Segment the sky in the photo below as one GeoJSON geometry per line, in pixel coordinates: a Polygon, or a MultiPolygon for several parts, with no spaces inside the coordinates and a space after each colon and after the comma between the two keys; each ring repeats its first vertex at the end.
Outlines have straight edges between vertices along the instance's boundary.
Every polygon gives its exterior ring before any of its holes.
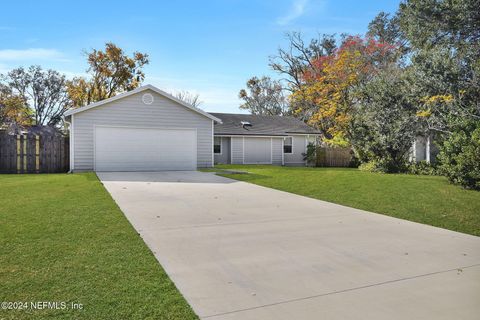
{"type": "Polygon", "coordinates": [[[10,0],[3,3],[0,13],[0,73],[5,73],[15,67],[37,65],[64,73],[67,77],[84,76],[87,66],[85,52],[95,49],[103,49],[106,42],[113,42],[130,54],[136,51],[147,53],[151,62],[144,70],[146,74],[145,84],[151,84],[171,93],[185,90],[199,95],[202,102],[201,108],[207,111],[240,113],[238,94],[250,77],[266,75],[279,78],[268,66],[270,56],[274,56],[279,47],[287,47],[285,33],[294,31],[301,32],[307,40],[319,34],[334,33],[364,34],[370,21],[381,11],[395,12],[400,0],[347,0],[266,0],[248,1],[244,0],[160,1],[32,1],[10,0]]]}

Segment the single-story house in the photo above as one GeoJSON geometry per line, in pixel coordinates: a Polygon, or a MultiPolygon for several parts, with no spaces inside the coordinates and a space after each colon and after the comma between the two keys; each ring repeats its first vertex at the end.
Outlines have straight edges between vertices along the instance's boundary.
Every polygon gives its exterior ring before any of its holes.
{"type": "Polygon", "coordinates": [[[149,171],[172,170],[193,170],[200,168],[212,167],[216,163],[249,163],[287,165],[304,165],[303,154],[309,141],[314,142],[319,133],[295,118],[208,113],[190,105],[151,85],[145,85],[134,90],[82,107],[66,111],[64,118],[69,125],[70,137],[70,171],[149,171]]]}
{"type": "Polygon", "coordinates": [[[304,157],[308,143],[316,143],[319,132],[294,117],[243,114],[210,113],[223,121],[214,125],[214,156],[215,164],[267,164],[301,166],[306,164],[304,157]]]}

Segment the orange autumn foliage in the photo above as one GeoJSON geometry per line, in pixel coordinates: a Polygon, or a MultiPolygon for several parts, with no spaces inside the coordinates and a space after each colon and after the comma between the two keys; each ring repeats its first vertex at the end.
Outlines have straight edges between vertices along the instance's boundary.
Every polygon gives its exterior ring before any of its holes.
{"type": "Polygon", "coordinates": [[[290,99],[295,108],[295,112],[309,114],[309,124],[314,125],[324,132],[327,142],[344,142],[347,136],[347,128],[351,118],[351,111],[353,107],[355,98],[354,88],[377,71],[387,56],[393,53],[395,46],[378,42],[373,39],[366,39],[356,36],[351,36],[344,39],[340,47],[330,55],[318,57],[303,73],[303,85],[291,95],[290,99]]]}
{"type": "Polygon", "coordinates": [[[13,95],[9,95],[0,93],[0,127],[13,123],[22,126],[28,126],[33,124],[33,119],[31,110],[27,109],[25,101],[21,97],[13,95]]]}

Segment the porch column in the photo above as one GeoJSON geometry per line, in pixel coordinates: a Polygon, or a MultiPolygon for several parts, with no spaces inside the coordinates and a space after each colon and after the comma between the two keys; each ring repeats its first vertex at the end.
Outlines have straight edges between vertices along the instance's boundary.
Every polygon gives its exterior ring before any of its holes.
{"type": "Polygon", "coordinates": [[[426,162],[429,163],[430,163],[430,136],[427,136],[426,143],[426,162]]]}
{"type": "Polygon", "coordinates": [[[416,138],[415,138],[412,145],[411,149],[410,158],[410,162],[416,162],[416,138]]]}

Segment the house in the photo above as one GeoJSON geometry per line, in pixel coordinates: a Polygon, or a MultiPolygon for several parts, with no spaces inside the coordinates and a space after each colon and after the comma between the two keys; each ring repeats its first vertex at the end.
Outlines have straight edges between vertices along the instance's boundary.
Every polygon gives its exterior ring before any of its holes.
{"type": "Polygon", "coordinates": [[[213,167],[213,127],[215,122],[221,123],[221,120],[170,95],[151,85],[146,85],[125,93],[79,108],[67,111],[65,115],[65,121],[69,123],[70,137],[70,165],[71,171],[146,171],[169,170],[194,170],[198,167],[213,167]]]}
{"type": "Polygon", "coordinates": [[[217,113],[210,113],[223,122],[214,124],[214,159],[216,164],[267,164],[301,166],[306,164],[304,157],[308,143],[315,143],[320,133],[304,123],[304,122],[292,117],[260,115],[217,113]]]}
{"type": "Polygon", "coordinates": [[[412,144],[409,154],[409,162],[417,162],[424,161],[428,163],[435,163],[439,150],[433,141],[432,137],[430,135],[426,135],[420,136],[420,135],[415,138],[412,144]]]}
{"type": "Polygon", "coordinates": [[[194,170],[213,166],[214,162],[223,163],[254,163],[286,165],[304,165],[303,157],[308,141],[313,141],[318,134],[302,122],[293,118],[208,113],[192,106],[174,97],[151,85],[145,85],[134,90],[79,108],[70,110],[65,113],[65,121],[69,124],[70,138],[70,171],[149,171],[172,170],[194,170]]]}

